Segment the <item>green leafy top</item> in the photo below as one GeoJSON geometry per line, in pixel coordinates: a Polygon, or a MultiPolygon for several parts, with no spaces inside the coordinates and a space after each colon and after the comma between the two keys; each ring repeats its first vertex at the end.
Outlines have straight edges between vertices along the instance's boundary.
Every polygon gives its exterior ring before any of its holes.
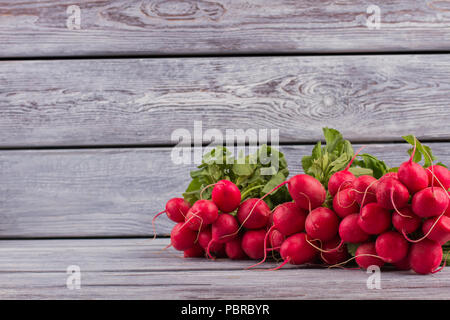
{"type": "MultiPolygon", "coordinates": [[[[204,155],[202,161],[197,170],[194,170],[190,173],[192,180],[182,197],[192,204],[200,198],[200,193],[207,186],[215,183],[223,179],[231,181],[237,185],[241,192],[242,200],[250,198],[260,198],[275,187],[285,181],[289,174],[286,160],[283,153],[274,148],[263,144],[255,153],[246,156],[241,153],[235,159],[225,147],[219,146],[204,155]]],[[[283,202],[292,201],[288,192],[287,188],[283,186],[264,199],[271,208],[283,202]]],[[[211,199],[212,187],[204,190],[202,194],[202,199],[211,199]]]]}
{"type": "Polygon", "coordinates": [[[353,156],[354,152],[350,142],[348,140],[344,140],[341,134],[337,130],[329,128],[323,128],[326,144],[323,148],[320,140],[314,147],[310,156],[304,156],[302,159],[302,165],[304,172],[316,178],[325,186],[328,184],[328,181],[332,174],[345,168],[353,156]]]}
{"type": "Polygon", "coordinates": [[[362,175],[371,175],[378,179],[388,172],[389,172],[390,168],[386,164],[384,161],[380,160],[374,156],[369,154],[361,154],[357,156],[363,159],[359,160],[355,160],[354,165],[360,168],[352,168],[349,170],[357,176],[362,175]],[[364,174],[362,170],[366,170],[364,174]],[[360,170],[360,172],[357,171],[360,170]]]}
{"type": "MultiPolygon", "coordinates": [[[[413,161],[418,163],[422,161],[423,158],[424,163],[423,167],[426,168],[432,165],[434,161],[438,159],[432,154],[432,151],[430,147],[426,145],[424,145],[413,135],[408,135],[406,136],[402,136],[403,139],[413,146],[416,145],[416,150],[413,159],[413,161]]],[[[408,150],[409,155],[411,156],[414,149],[414,147],[408,150]]],[[[444,164],[440,162],[436,164],[446,167],[444,164]]]]}
{"type": "MultiPolygon", "coordinates": [[[[320,141],[314,147],[310,156],[305,156],[301,159],[304,172],[316,178],[327,188],[329,178],[335,173],[339,171],[344,170],[354,156],[354,150],[349,140],[345,140],[340,132],[334,129],[324,127],[323,131],[327,145],[323,147],[320,141]]],[[[348,170],[357,176],[364,175],[371,175],[378,178],[388,172],[389,168],[384,162],[369,154],[362,154],[357,156],[362,160],[355,160],[348,170]]]]}

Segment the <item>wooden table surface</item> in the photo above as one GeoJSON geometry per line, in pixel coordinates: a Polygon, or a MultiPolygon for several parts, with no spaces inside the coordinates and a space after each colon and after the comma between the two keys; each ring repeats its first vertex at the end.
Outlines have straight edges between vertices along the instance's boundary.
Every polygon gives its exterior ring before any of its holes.
{"type": "MultiPolygon", "coordinates": [[[[340,299],[416,299],[449,299],[450,268],[426,277],[406,272],[385,271],[381,275],[381,290],[368,290],[366,284],[368,276],[364,271],[289,267],[281,271],[243,270],[250,262],[181,259],[172,249],[158,253],[167,243],[172,223],[162,216],[157,223],[158,240],[148,241],[152,236],[151,220],[170,198],[180,196],[190,181],[189,172],[196,164],[177,165],[171,159],[172,148],[178,141],[171,135],[178,129],[194,130],[195,121],[201,121],[203,133],[212,128],[224,132],[228,129],[278,129],[280,150],[285,153],[291,175],[301,173],[301,157],[311,152],[314,143],[323,138],[321,128],[326,126],[336,128],[357,147],[368,144],[366,151],[383,159],[391,166],[397,166],[406,159],[408,146],[402,142],[401,135],[414,134],[432,149],[441,162],[450,165],[450,3],[442,0],[394,0],[375,3],[371,0],[278,1],[184,0],[84,0],[75,5],[72,0],[2,1],[0,5],[0,299],[107,299],[232,299],[340,299]],[[66,268],[72,264],[81,268],[81,290],[68,290],[66,268]],[[379,6],[380,28],[369,28],[374,6],[379,6]]],[[[206,138],[190,140],[196,148],[212,141],[206,138]]]]}
{"type": "Polygon", "coordinates": [[[233,261],[226,259],[209,260],[201,258],[182,259],[182,254],[171,249],[160,252],[170,241],[166,239],[86,239],[68,240],[20,240],[3,241],[0,250],[0,267],[1,299],[171,299],[350,299],[450,299],[450,267],[436,274],[424,276],[408,271],[382,271],[380,275],[380,289],[367,289],[367,279],[372,275],[360,270],[347,270],[305,266],[299,267],[291,266],[275,271],[266,270],[278,265],[274,262],[266,263],[254,269],[246,270],[254,261],[233,261]],[[80,266],[81,285],[79,290],[69,290],[66,285],[67,274],[65,269],[71,264],[80,266]]]}

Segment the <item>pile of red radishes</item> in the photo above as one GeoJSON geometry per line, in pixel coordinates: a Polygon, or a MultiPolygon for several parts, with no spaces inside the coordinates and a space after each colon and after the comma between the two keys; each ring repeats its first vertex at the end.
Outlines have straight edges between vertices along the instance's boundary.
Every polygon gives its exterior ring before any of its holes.
{"type": "Polygon", "coordinates": [[[191,205],[181,197],[169,200],[164,211],[171,220],[177,223],[171,231],[171,245],[177,250],[184,251],[184,257],[204,257],[208,258],[227,257],[231,259],[252,259],[261,261],[250,267],[263,263],[267,256],[282,258],[283,262],[275,270],[288,263],[294,265],[309,264],[331,266],[343,266],[353,259],[358,266],[365,269],[372,265],[382,266],[388,263],[401,270],[411,269],[420,274],[434,273],[440,270],[443,257],[442,245],[450,240],[450,208],[449,203],[450,173],[447,168],[436,164],[426,169],[414,161],[410,160],[401,164],[397,172],[388,173],[379,179],[366,175],[355,177],[347,168],[332,175],[327,186],[333,204],[326,206],[327,189],[315,178],[306,174],[296,175],[275,188],[272,192],[286,185],[293,201],[280,204],[271,210],[263,199],[252,198],[241,202],[241,192],[233,182],[226,180],[219,181],[213,185],[211,200],[201,199],[191,205]],[[350,255],[347,246],[356,246],[354,257],[350,255]]]}

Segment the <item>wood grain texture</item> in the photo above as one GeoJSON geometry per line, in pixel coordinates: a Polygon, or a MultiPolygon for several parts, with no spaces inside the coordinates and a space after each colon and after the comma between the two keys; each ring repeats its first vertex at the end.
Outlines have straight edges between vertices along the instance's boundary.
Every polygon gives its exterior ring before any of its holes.
{"type": "MultiPolygon", "coordinates": [[[[0,151],[0,237],[6,238],[11,237],[25,238],[31,237],[142,236],[152,237],[151,220],[156,213],[164,209],[165,202],[171,198],[180,196],[190,181],[189,170],[194,169],[195,165],[175,165],[171,159],[171,148],[148,148],[129,149],[43,150],[0,151]]],[[[366,151],[384,160],[391,166],[397,166],[407,158],[407,146],[403,144],[377,144],[367,147],[366,151]]],[[[301,156],[311,153],[312,146],[300,146],[282,146],[281,150],[285,153],[292,176],[301,172],[301,156]]],[[[430,143],[434,153],[443,163],[450,164],[449,143],[430,143]]],[[[157,232],[161,235],[168,235],[174,224],[163,215],[157,222],[157,232]]]]}
{"type": "Polygon", "coordinates": [[[231,261],[227,259],[219,259],[215,261],[204,259],[181,259],[181,253],[169,249],[162,253],[158,251],[168,244],[169,239],[158,239],[152,242],[133,239],[109,239],[105,240],[60,240],[0,241],[0,299],[7,299],[195,299],[369,299],[450,299],[450,267],[436,274],[424,276],[417,275],[410,271],[381,271],[381,290],[368,290],[366,283],[369,276],[366,272],[358,270],[341,270],[302,266],[289,266],[276,272],[264,272],[263,269],[277,266],[274,262],[264,264],[260,268],[252,270],[243,270],[253,262],[249,261],[231,261]],[[78,265],[81,270],[81,290],[69,290],[66,286],[67,277],[66,270],[69,265],[78,265]]]}
{"type": "MultiPolygon", "coordinates": [[[[403,134],[412,132],[421,139],[450,139],[448,124],[450,120],[450,55],[384,55],[380,56],[253,57],[225,58],[83,60],[46,61],[0,61],[0,147],[105,145],[170,144],[178,142],[178,136],[172,137],[174,130],[186,128],[193,135],[195,121],[202,121],[204,135],[208,129],[219,129],[224,134],[227,129],[277,129],[282,142],[311,142],[322,139],[322,126],[333,127],[343,132],[344,136],[355,141],[400,141],[403,134]]],[[[212,139],[204,137],[202,143],[212,139]]]]}
{"type": "Polygon", "coordinates": [[[67,20],[72,20],[66,9],[75,2],[68,0],[51,0],[47,1],[0,1],[0,57],[48,56],[158,54],[182,54],[300,52],[350,52],[428,50],[450,50],[450,4],[445,0],[397,0],[378,2],[381,13],[381,28],[372,30],[367,27],[367,20],[373,13],[367,14],[368,7],[374,3],[369,0],[284,1],[257,0],[242,1],[222,0],[171,0],[117,1],[101,0],[81,1],[77,3],[81,11],[80,30],[68,30],[67,20]]]}

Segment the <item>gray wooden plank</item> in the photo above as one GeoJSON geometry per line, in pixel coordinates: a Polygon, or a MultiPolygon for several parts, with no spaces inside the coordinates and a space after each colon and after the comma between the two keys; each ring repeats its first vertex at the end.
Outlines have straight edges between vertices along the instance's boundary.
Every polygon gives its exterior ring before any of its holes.
{"type": "MultiPolygon", "coordinates": [[[[143,144],[150,145],[178,143],[177,136],[171,138],[175,130],[185,128],[193,135],[195,121],[202,121],[203,134],[209,129],[220,129],[224,134],[226,129],[277,129],[282,142],[311,142],[322,138],[321,128],[326,125],[339,129],[346,137],[355,141],[384,141],[401,140],[400,136],[406,132],[413,132],[421,139],[450,139],[448,124],[450,120],[450,55],[384,55],[380,56],[331,56],[162,59],[0,61],[0,147],[111,145],[143,144]]],[[[212,140],[205,137],[202,143],[212,140]]]]}
{"type": "Polygon", "coordinates": [[[143,243],[133,239],[88,239],[83,240],[44,240],[0,241],[0,298],[5,299],[192,299],[391,299],[450,299],[450,267],[436,274],[424,276],[417,275],[410,271],[381,271],[381,289],[369,290],[366,285],[369,274],[360,270],[345,270],[303,266],[292,266],[276,271],[263,271],[276,265],[275,262],[266,263],[257,269],[243,270],[250,265],[251,261],[231,261],[223,258],[213,261],[205,259],[180,259],[170,249],[160,254],[155,253],[166,246],[170,239],[158,239],[152,242],[143,243]],[[66,285],[67,277],[66,269],[71,265],[80,266],[81,276],[81,288],[77,290],[69,290],[66,285]]]}
{"type": "MultiPolygon", "coordinates": [[[[190,181],[189,173],[196,165],[177,165],[171,161],[171,148],[127,148],[123,149],[78,149],[56,150],[0,150],[0,237],[71,237],[102,236],[152,236],[151,220],[156,213],[164,209],[165,202],[171,198],[180,196],[190,181]]],[[[364,150],[383,159],[391,166],[397,166],[407,158],[407,144],[372,144],[364,150]]],[[[291,175],[301,173],[301,156],[311,153],[312,145],[287,146],[280,147],[287,157],[291,175]]],[[[443,163],[450,164],[449,143],[430,143],[434,153],[443,163]]],[[[173,224],[162,215],[157,222],[157,232],[161,235],[169,234],[173,224]]]]}
{"type": "Polygon", "coordinates": [[[69,0],[52,0],[48,1],[3,1],[0,5],[0,41],[1,47],[0,56],[6,57],[45,56],[159,54],[183,54],[295,52],[351,52],[374,51],[441,50],[450,49],[450,19],[448,2],[443,1],[399,0],[375,3],[369,0],[341,1],[288,1],[251,0],[247,1],[218,0],[212,1],[193,0],[99,1],[83,1],[76,3],[80,9],[80,30],[69,30],[67,23],[73,13],[67,13],[67,8],[75,3],[69,0]],[[368,7],[375,4],[380,8],[381,24],[379,29],[368,29],[367,20],[373,13],[367,13],[368,7]]]}

